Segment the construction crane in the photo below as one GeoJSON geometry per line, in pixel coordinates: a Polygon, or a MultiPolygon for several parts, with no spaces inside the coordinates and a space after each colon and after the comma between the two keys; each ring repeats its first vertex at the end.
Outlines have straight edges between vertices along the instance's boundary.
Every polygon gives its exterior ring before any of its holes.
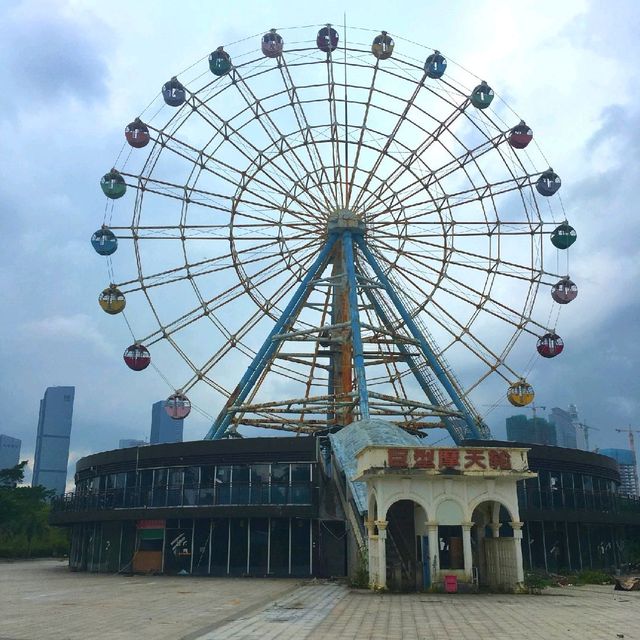
{"type": "Polygon", "coordinates": [[[623,433],[628,433],[629,441],[629,447],[633,454],[636,460],[636,453],[634,435],[635,432],[640,433],[640,429],[634,429],[629,426],[629,427],[625,429],[621,428],[615,428],[616,432],[623,433]]]}
{"type": "Polygon", "coordinates": [[[582,431],[584,435],[585,443],[585,449],[590,452],[589,443],[589,433],[587,433],[591,430],[600,430],[599,428],[593,427],[581,422],[577,422],[576,424],[582,431]]]}

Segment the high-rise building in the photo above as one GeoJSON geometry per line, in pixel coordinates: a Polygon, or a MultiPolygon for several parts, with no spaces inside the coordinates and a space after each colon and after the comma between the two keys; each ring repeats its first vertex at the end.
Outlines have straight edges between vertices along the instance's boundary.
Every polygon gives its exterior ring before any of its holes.
{"type": "Polygon", "coordinates": [[[15,466],[19,463],[21,444],[21,440],[4,434],[0,434],[0,469],[9,469],[15,466]]]}
{"type": "Polygon", "coordinates": [[[131,439],[119,439],[119,449],[129,448],[133,447],[144,446],[148,444],[145,440],[131,439]]]}
{"type": "Polygon", "coordinates": [[[154,444],[174,442],[183,442],[183,419],[174,419],[169,416],[164,408],[165,401],[158,401],[152,405],[152,420],[150,438],[150,444],[154,444]]]}
{"type": "Polygon", "coordinates": [[[40,402],[40,408],[32,485],[41,485],[48,489],[54,489],[58,495],[65,492],[74,399],[75,387],[69,386],[62,387],[50,387],[46,389],[44,397],[40,402]]]}
{"type": "Polygon", "coordinates": [[[637,463],[635,453],[629,449],[607,448],[609,449],[600,449],[598,453],[608,456],[616,460],[618,464],[621,479],[621,483],[619,489],[619,493],[626,495],[640,496],[640,487],[638,486],[637,463]]]}
{"type": "Polygon", "coordinates": [[[507,439],[513,441],[536,444],[551,445],[556,445],[556,435],[555,428],[545,419],[537,416],[528,419],[526,415],[519,414],[506,419],[507,439]]]}
{"type": "Polygon", "coordinates": [[[20,446],[23,442],[17,438],[13,438],[0,433],[0,469],[10,469],[16,466],[20,460],[20,446]]]}
{"type": "Polygon", "coordinates": [[[577,423],[575,419],[577,416],[577,412],[571,412],[571,406],[570,411],[566,411],[555,406],[551,411],[549,418],[549,422],[555,427],[557,442],[557,446],[576,449],[577,447],[577,423]]]}

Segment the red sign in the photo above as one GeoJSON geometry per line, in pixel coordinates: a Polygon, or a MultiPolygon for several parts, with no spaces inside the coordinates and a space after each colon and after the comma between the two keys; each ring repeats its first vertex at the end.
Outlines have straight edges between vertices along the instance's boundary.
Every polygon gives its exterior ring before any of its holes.
{"type": "Polygon", "coordinates": [[[391,468],[442,469],[460,469],[464,471],[504,470],[512,470],[510,451],[506,449],[460,449],[456,448],[444,449],[419,448],[413,449],[400,447],[387,449],[387,466],[391,468]]]}

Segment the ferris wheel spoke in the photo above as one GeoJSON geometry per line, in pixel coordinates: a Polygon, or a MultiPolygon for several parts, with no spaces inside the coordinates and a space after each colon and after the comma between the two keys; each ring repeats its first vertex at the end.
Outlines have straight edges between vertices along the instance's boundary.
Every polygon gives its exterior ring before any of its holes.
{"type": "MultiPolygon", "coordinates": [[[[336,84],[333,73],[333,62],[330,58],[327,64],[327,87],[330,129],[330,135],[332,151],[332,159],[334,196],[336,203],[343,207],[345,206],[345,199],[340,148],[339,126],[337,116],[337,111],[336,84]]],[[[345,131],[345,141],[348,135],[345,131]]]]}
{"type": "MultiPolygon", "coordinates": [[[[321,176],[321,182],[331,186],[331,180],[321,156],[313,133],[313,129],[309,124],[306,113],[293,80],[291,74],[285,55],[282,55],[278,66],[282,80],[286,90],[292,110],[296,119],[299,131],[304,132],[303,137],[304,143],[303,148],[308,155],[315,175],[321,176]]],[[[328,212],[336,206],[337,202],[336,194],[333,192],[333,205],[329,200],[324,192],[324,189],[320,189],[325,201],[328,212]]]]}
{"type": "MultiPolygon", "coordinates": [[[[285,139],[276,142],[275,147],[278,153],[270,158],[253,144],[236,128],[230,122],[222,120],[206,103],[199,101],[194,95],[194,102],[200,102],[196,106],[196,112],[219,134],[226,140],[230,141],[233,146],[253,164],[257,161],[262,163],[268,160],[275,173],[287,184],[293,183],[292,174],[297,180],[301,179],[300,175],[292,168],[292,164],[289,160],[286,153],[288,144],[285,139]],[[274,161],[278,159],[283,160],[287,166],[288,171],[274,161]],[[242,142],[244,146],[252,152],[250,156],[236,141],[242,142]]],[[[314,200],[316,208],[320,206],[317,200],[309,194],[310,199],[314,200]]],[[[278,177],[274,175],[272,179],[277,182],[278,177]]],[[[262,122],[260,127],[265,128],[262,122]]],[[[310,211],[308,215],[313,215],[310,211]]]]}
{"type": "MultiPolygon", "coordinates": [[[[290,195],[281,182],[272,177],[268,171],[260,174],[269,180],[256,176],[252,177],[251,183],[247,180],[246,171],[242,171],[225,162],[212,154],[195,148],[169,134],[159,131],[159,141],[163,148],[192,163],[202,170],[224,181],[236,191],[239,184],[259,202],[266,200],[274,208],[279,207],[277,202],[268,198],[264,194],[276,194],[282,197],[290,197],[303,211],[299,215],[314,216],[315,210],[308,209],[308,205],[295,197],[290,195]],[[249,187],[255,182],[256,187],[249,187]]],[[[228,142],[252,164],[268,161],[262,154],[251,156],[245,153],[231,138],[228,142]]],[[[228,199],[234,198],[234,194],[229,194],[228,199]]]]}
{"type": "MultiPolygon", "coordinates": [[[[496,367],[502,364],[503,356],[498,355],[479,339],[469,331],[471,323],[463,324],[441,304],[432,297],[428,303],[437,308],[446,319],[440,317],[429,310],[429,306],[424,302],[419,302],[406,286],[402,289],[413,304],[412,316],[424,312],[453,338],[449,345],[438,350],[441,357],[449,347],[458,341],[489,367],[496,367]],[[453,331],[452,326],[457,327],[458,331],[453,331]]],[[[406,282],[415,286],[415,274],[400,267],[396,269],[406,282]]],[[[468,300],[461,298],[465,301],[471,304],[468,300]]],[[[424,280],[421,276],[418,280],[424,280]]],[[[506,318],[500,318],[508,322],[506,318]]]]}
{"type": "MultiPolygon", "coordinates": [[[[430,175],[425,178],[418,178],[398,189],[397,196],[403,199],[409,199],[437,184],[459,171],[463,171],[470,183],[474,184],[473,180],[466,169],[468,165],[473,163],[482,177],[487,181],[483,171],[477,163],[478,159],[496,148],[498,143],[505,136],[502,132],[492,139],[488,139],[476,147],[456,156],[452,151],[448,152],[454,158],[437,168],[432,168],[430,175]]],[[[481,187],[474,185],[474,192],[479,194],[481,187]]],[[[388,197],[381,199],[383,203],[388,203],[388,197]]]]}
{"type": "MultiPolygon", "coordinates": [[[[365,210],[373,197],[378,198],[382,195],[384,188],[391,188],[414,163],[418,159],[425,154],[428,148],[439,139],[443,132],[448,131],[459,117],[463,114],[465,109],[468,104],[468,99],[466,99],[461,104],[455,107],[452,113],[446,118],[414,149],[411,152],[391,173],[385,180],[384,186],[381,185],[374,193],[362,202],[361,207],[365,210]]],[[[357,201],[354,206],[358,205],[357,201]]]]}
{"type": "MultiPolygon", "coordinates": [[[[280,146],[281,157],[298,181],[303,177],[298,171],[303,170],[304,175],[309,175],[309,168],[289,143],[288,138],[280,129],[277,124],[263,104],[237,70],[234,70],[234,85],[239,93],[250,109],[254,110],[256,119],[273,145],[280,146]],[[272,130],[266,126],[265,121],[269,124],[272,130]],[[292,161],[288,160],[291,154],[292,161]]],[[[324,208],[321,201],[316,199],[313,191],[309,195],[320,211],[324,208]]],[[[324,197],[322,188],[313,175],[314,187],[324,197]]],[[[325,207],[330,203],[325,199],[325,207]]]]}
{"type": "MultiPolygon", "coordinates": [[[[436,274],[439,278],[435,282],[422,275],[422,271],[404,267],[400,264],[391,262],[379,251],[377,255],[385,262],[396,269],[403,275],[410,287],[417,280],[423,282],[435,291],[436,286],[442,291],[464,302],[472,308],[483,311],[519,329],[526,330],[533,335],[537,335],[536,333],[527,329],[528,324],[534,325],[545,333],[548,329],[530,317],[523,317],[523,313],[516,310],[490,296],[490,291],[481,291],[444,271],[437,270],[432,265],[425,261],[423,256],[418,256],[407,253],[406,256],[409,261],[436,274]],[[460,290],[456,290],[442,283],[450,282],[460,290]],[[471,297],[467,297],[462,291],[466,292],[471,297]],[[488,307],[489,302],[495,308],[488,307]]],[[[425,296],[424,302],[418,305],[421,310],[429,304],[438,304],[431,296],[425,296]]],[[[488,278],[496,277],[490,269],[480,269],[488,274],[488,278]]],[[[522,278],[531,283],[531,278],[522,278]]],[[[464,263],[458,266],[469,266],[464,263]]],[[[538,281],[534,277],[534,282],[538,281]]]]}
{"type": "MultiPolygon", "coordinates": [[[[160,329],[146,336],[143,341],[150,345],[160,340],[176,333],[204,317],[217,311],[246,293],[243,283],[238,282],[221,293],[198,305],[168,324],[163,324],[156,313],[156,319],[160,329]]],[[[263,268],[254,275],[256,284],[264,284],[283,273],[278,265],[270,265],[263,268]]],[[[293,273],[288,278],[278,289],[278,295],[274,297],[276,303],[289,292],[297,280],[293,273]]],[[[267,310],[263,304],[257,313],[263,318],[265,311],[272,313],[276,304],[270,304],[267,310]]],[[[152,287],[146,287],[142,289],[155,313],[155,309],[147,290],[152,287]]],[[[308,264],[315,254],[313,252],[304,259],[308,264]]]]}
{"type": "Polygon", "coordinates": [[[363,149],[364,135],[366,130],[373,97],[376,80],[379,68],[379,60],[377,60],[373,68],[373,73],[366,101],[362,122],[360,126],[360,132],[355,151],[355,155],[351,171],[351,178],[348,180],[346,202],[346,207],[349,208],[355,180],[361,154],[363,149]]]}
{"type": "MultiPolygon", "coordinates": [[[[412,94],[405,104],[404,108],[395,123],[388,136],[387,140],[384,145],[370,170],[369,175],[366,180],[361,193],[369,187],[371,177],[377,173],[400,129],[405,122],[407,117],[415,102],[423,86],[424,79],[426,78],[426,71],[419,82],[415,86],[412,94]]],[[[366,207],[368,199],[363,202],[363,207],[366,207]]],[[[358,198],[353,206],[358,206],[358,198]]]]}

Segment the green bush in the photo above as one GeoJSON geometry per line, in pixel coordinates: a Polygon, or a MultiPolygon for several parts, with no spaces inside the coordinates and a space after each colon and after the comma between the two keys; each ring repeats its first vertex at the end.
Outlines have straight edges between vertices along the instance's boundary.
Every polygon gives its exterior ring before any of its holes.
{"type": "Polygon", "coordinates": [[[580,585],[591,584],[613,584],[614,581],[612,576],[604,572],[592,570],[579,571],[576,577],[576,584],[580,585]]]}

